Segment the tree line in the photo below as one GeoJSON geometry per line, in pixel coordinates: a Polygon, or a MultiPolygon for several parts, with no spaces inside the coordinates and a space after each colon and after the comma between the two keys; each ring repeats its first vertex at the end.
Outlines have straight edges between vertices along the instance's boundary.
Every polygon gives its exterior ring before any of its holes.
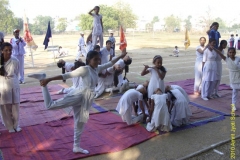
{"type": "MultiPolygon", "coordinates": [[[[131,6],[127,3],[123,3],[122,1],[118,1],[117,3],[112,6],[100,5],[100,13],[103,17],[103,24],[104,32],[107,32],[109,30],[118,30],[121,24],[124,28],[136,28],[136,21],[138,18],[132,11],[131,6]]],[[[50,16],[46,16],[38,15],[33,19],[33,23],[28,23],[31,33],[37,35],[41,35],[46,33],[48,21],[50,21],[53,32],[65,32],[69,23],[66,17],[54,18],[50,16]]],[[[9,9],[9,0],[0,0],[0,31],[4,31],[6,33],[12,33],[13,29],[17,28],[21,30],[23,29],[23,19],[15,16],[13,12],[9,9]]],[[[184,23],[185,27],[190,31],[191,31],[193,27],[191,22],[192,16],[190,15],[184,19],[182,19],[174,15],[169,16],[164,18],[164,30],[170,32],[174,31],[176,29],[181,27],[181,23],[184,23]]],[[[236,23],[230,26],[222,19],[220,17],[214,18],[211,17],[211,10],[208,10],[199,20],[199,24],[202,24],[204,26],[209,27],[213,21],[217,21],[220,25],[220,29],[240,29],[240,23],[238,24],[236,23]]],[[[71,21],[78,21],[79,23],[78,25],[81,30],[91,30],[93,21],[91,16],[87,14],[81,14],[71,21]]],[[[146,24],[146,30],[152,31],[154,23],[159,22],[158,16],[154,16],[151,22],[146,24]]]]}

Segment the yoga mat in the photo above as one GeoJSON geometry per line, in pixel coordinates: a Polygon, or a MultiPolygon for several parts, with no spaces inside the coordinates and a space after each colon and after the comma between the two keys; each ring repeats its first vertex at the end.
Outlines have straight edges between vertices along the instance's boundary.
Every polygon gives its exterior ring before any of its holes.
{"type": "MultiPolygon", "coordinates": [[[[186,92],[188,94],[193,94],[194,92],[194,79],[188,79],[184,80],[171,82],[167,82],[166,85],[178,85],[182,87],[186,92]]],[[[225,84],[220,84],[219,87],[219,91],[224,90],[231,90],[230,86],[229,86],[225,84]]]]}
{"type": "Polygon", "coordinates": [[[72,152],[73,140],[73,118],[69,117],[65,119],[37,125],[33,126],[23,127],[22,131],[18,133],[14,133],[10,134],[5,131],[4,130],[0,136],[0,147],[3,154],[4,159],[25,160],[53,160],[63,159],[65,160],[81,158],[94,155],[113,152],[120,151],[134,145],[138,144],[151,138],[157,135],[156,133],[150,133],[144,128],[139,124],[128,126],[124,121],[123,123],[120,117],[110,112],[105,113],[90,115],[90,119],[86,125],[83,133],[81,137],[81,147],[90,151],[90,155],[80,154],[75,154],[72,152]]]}

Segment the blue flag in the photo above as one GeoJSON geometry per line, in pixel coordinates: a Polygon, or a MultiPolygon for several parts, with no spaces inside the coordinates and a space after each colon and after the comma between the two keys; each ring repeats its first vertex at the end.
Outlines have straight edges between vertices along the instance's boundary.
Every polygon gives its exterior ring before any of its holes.
{"type": "Polygon", "coordinates": [[[52,36],[51,31],[50,22],[49,20],[48,25],[47,32],[44,40],[43,45],[45,45],[45,49],[44,47],[45,50],[48,46],[49,38],[53,37],[52,36]]]}

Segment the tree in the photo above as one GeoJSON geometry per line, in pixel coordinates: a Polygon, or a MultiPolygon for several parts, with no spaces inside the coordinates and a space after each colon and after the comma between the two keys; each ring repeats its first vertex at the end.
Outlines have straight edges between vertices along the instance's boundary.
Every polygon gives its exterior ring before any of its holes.
{"type": "Polygon", "coordinates": [[[58,21],[58,23],[56,27],[56,30],[60,32],[64,32],[66,30],[67,26],[67,18],[59,18],[58,21]]]}
{"type": "Polygon", "coordinates": [[[137,18],[137,16],[133,13],[131,8],[129,4],[127,3],[122,2],[122,0],[119,0],[113,7],[116,9],[117,13],[116,13],[118,16],[118,26],[122,25],[124,29],[125,28],[134,28],[136,27],[136,23],[135,21],[137,18]]]}
{"type": "Polygon", "coordinates": [[[9,1],[7,0],[1,0],[0,3],[0,16],[1,14],[0,19],[0,30],[5,32],[8,33],[12,33],[14,29],[14,28],[16,25],[16,18],[15,20],[13,12],[9,9],[9,1]]]}
{"type": "Polygon", "coordinates": [[[165,19],[165,24],[166,30],[172,32],[174,29],[179,28],[180,28],[180,24],[181,20],[177,17],[176,17],[173,15],[170,16],[165,18],[164,21],[165,19]]]}
{"type": "Polygon", "coordinates": [[[21,18],[16,17],[15,19],[14,17],[15,24],[14,28],[16,28],[22,30],[23,30],[23,19],[21,18]]]}
{"type": "Polygon", "coordinates": [[[240,29],[240,24],[235,24],[237,23],[233,24],[231,28],[234,29],[240,29]]]}
{"type": "Polygon", "coordinates": [[[186,18],[188,19],[183,20],[185,21],[185,26],[189,32],[191,30],[192,26],[191,20],[192,16],[190,15],[186,18]]]}
{"type": "Polygon", "coordinates": [[[208,30],[211,25],[213,21],[212,15],[210,14],[212,14],[211,11],[210,7],[208,7],[208,9],[205,14],[205,15],[200,17],[200,22],[205,28],[206,29],[208,30]]]}
{"type": "Polygon", "coordinates": [[[35,19],[34,17],[34,21],[33,25],[30,26],[33,27],[29,29],[31,30],[33,34],[40,35],[44,34],[45,33],[46,33],[48,25],[49,20],[50,21],[51,27],[52,30],[54,27],[54,21],[52,17],[48,16],[42,16],[41,15],[37,16],[35,19]]]}
{"type": "Polygon", "coordinates": [[[227,26],[224,20],[219,17],[218,17],[214,19],[214,21],[219,23],[219,28],[222,29],[226,29],[227,27],[227,26]]]}
{"type": "MultiPolygon", "coordinates": [[[[133,27],[135,27],[135,23],[136,17],[132,12],[132,11],[128,4],[122,4],[118,3],[113,6],[101,5],[100,6],[100,13],[103,17],[102,22],[103,20],[103,28],[105,32],[109,30],[110,29],[114,30],[118,30],[118,28],[121,24],[124,28],[133,27]]],[[[86,14],[80,14],[82,15],[75,17],[77,18],[75,19],[80,21],[79,26],[82,30],[90,30],[92,29],[93,19],[90,15],[86,14]]]]}
{"type": "Polygon", "coordinates": [[[157,22],[159,22],[159,17],[158,16],[154,16],[152,21],[151,22],[152,25],[157,22]]]}

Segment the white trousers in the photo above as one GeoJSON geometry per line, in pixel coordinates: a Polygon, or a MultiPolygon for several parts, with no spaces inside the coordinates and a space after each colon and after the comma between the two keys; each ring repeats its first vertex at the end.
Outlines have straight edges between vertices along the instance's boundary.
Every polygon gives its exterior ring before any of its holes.
{"type": "Polygon", "coordinates": [[[24,82],[24,55],[16,55],[18,56],[13,56],[18,59],[19,63],[19,81],[24,82]]]}
{"type": "Polygon", "coordinates": [[[0,106],[2,117],[3,122],[5,126],[8,130],[16,129],[18,128],[19,118],[19,104],[5,104],[7,105],[2,105],[0,106]]]}
{"type": "Polygon", "coordinates": [[[87,54],[84,46],[79,47],[81,48],[80,52],[79,50],[76,57],[76,60],[79,60],[81,55],[83,55],[85,58],[87,55],[87,54]]]}
{"type": "Polygon", "coordinates": [[[194,88],[194,92],[199,92],[201,91],[201,87],[202,83],[201,85],[202,81],[202,60],[197,60],[195,63],[195,75],[194,88]]]}
{"type": "Polygon", "coordinates": [[[213,93],[211,94],[215,95],[213,94],[218,94],[219,84],[220,86],[220,80],[217,80],[213,89],[213,93]]]}
{"type": "Polygon", "coordinates": [[[238,102],[238,97],[237,99],[238,95],[238,92],[240,89],[233,89],[232,92],[232,104],[235,104],[235,107],[237,102],[238,102]]]}
{"type": "Polygon", "coordinates": [[[92,47],[94,47],[97,43],[97,39],[99,38],[100,47],[102,48],[103,46],[103,34],[99,35],[92,35],[92,47]]]}
{"type": "Polygon", "coordinates": [[[80,113],[81,103],[80,105],[81,99],[81,98],[72,95],[70,96],[67,95],[60,99],[54,101],[52,100],[49,92],[47,86],[46,87],[42,87],[42,91],[44,100],[45,106],[47,109],[58,109],[65,108],[71,106],[72,106],[74,115],[74,146],[79,147],[80,147],[80,139],[81,133],[82,133],[84,128],[84,124],[83,122],[79,122],[80,113]]]}
{"type": "Polygon", "coordinates": [[[202,89],[201,94],[202,98],[206,98],[211,96],[213,92],[214,88],[216,84],[216,81],[203,81],[202,84],[202,89]]]}

